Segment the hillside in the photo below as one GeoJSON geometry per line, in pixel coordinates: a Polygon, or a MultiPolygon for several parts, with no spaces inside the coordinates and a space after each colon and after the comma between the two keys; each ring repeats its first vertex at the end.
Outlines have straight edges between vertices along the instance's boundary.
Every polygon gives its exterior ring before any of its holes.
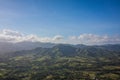
{"type": "Polygon", "coordinates": [[[0,58],[0,80],[119,80],[120,78],[120,54],[119,48],[120,50],[120,45],[108,45],[94,46],[78,45],[58,44],[59,45],[55,45],[52,47],[46,48],[40,47],[30,50],[26,50],[18,51],[10,53],[2,54],[0,58]]]}
{"type": "Polygon", "coordinates": [[[25,50],[29,50],[39,47],[43,47],[44,48],[48,47],[52,47],[56,44],[48,43],[34,42],[24,42],[26,41],[22,42],[15,43],[7,42],[0,42],[0,54],[8,53],[18,51],[25,50]]]}

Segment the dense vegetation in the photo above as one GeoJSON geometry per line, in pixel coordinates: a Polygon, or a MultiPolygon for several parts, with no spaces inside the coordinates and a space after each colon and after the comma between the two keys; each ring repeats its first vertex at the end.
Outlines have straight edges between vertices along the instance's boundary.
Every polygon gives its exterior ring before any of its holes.
{"type": "Polygon", "coordinates": [[[4,54],[0,55],[0,80],[120,80],[120,45],[112,45],[94,46],[76,45],[77,46],[71,45],[67,45],[63,44],[65,45],[57,45],[51,48],[37,48],[33,50],[28,50],[20,51],[12,53],[4,54]]]}

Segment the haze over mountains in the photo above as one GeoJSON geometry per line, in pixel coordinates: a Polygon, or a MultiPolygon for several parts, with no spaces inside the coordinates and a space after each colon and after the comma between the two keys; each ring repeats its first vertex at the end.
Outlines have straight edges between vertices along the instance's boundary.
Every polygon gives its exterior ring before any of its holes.
{"type": "MultiPolygon", "coordinates": [[[[105,45],[93,46],[81,45],[82,44],[77,45],[63,44],[41,44],[35,43],[39,45],[28,45],[29,43],[28,44],[21,48],[20,46],[24,46],[22,45],[14,44],[14,47],[9,45],[10,48],[9,51],[14,50],[15,50],[15,52],[11,52],[2,54],[0,54],[0,69],[2,78],[1,76],[0,79],[3,80],[75,80],[73,79],[79,80],[83,79],[84,80],[97,80],[95,79],[102,80],[119,80],[120,78],[120,54],[120,46],[119,44],[113,45],[105,45]],[[20,50],[21,51],[16,51],[18,50],[20,50]],[[32,50],[27,50],[30,49],[32,50]],[[25,46],[25,50],[24,48],[25,46]]],[[[7,48],[5,49],[4,47],[4,53],[7,48]]]]}
{"type": "MultiPolygon", "coordinates": [[[[36,55],[38,57],[42,56],[46,56],[57,57],[57,56],[62,57],[66,57],[64,56],[69,57],[73,57],[77,56],[82,57],[86,57],[90,58],[88,57],[98,58],[102,57],[103,58],[119,58],[120,56],[120,45],[107,45],[97,46],[93,46],[79,45],[80,46],[76,45],[62,44],[50,45],[49,43],[49,47],[43,46],[45,47],[38,47],[34,49],[28,50],[26,49],[25,51],[24,49],[21,51],[12,52],[11,54],[9,51],[8,55],[13,56],[21,56],[32,55],[36,55]]],[[[33,46],[31,47],[30,45],[29,49],[32,48],[33,48],[33,46]]]]}
{"type": "MultiPolygon", "coordinates": [[[[9,30],[2,33],[4,34],[0,34],[0,80],[59,80],[74,80],[74,79],[78,80],[82,79],[83,80],[96,80],[94,79],[103,80],[119,80],[120,78],[120,70],[119,66],[120,62],[120,49],[119,38],[109,38],[105,36],[103,37],[98,36],[90,34],[80,35],[80,39],[77,38],[77,43],[79,43],[82,39],[83,43],[87,42],[92,44],[85,45],[87,44],[73,44],[74,42],[70,44],[64,43],[64,39],[62,43],[61,40],[64,38],[61,36],[56,36],[52,38],[46,38],[42,39],[38,37],[31,35],[33,36],[22,36],[24,35],[17,33],[19,32],[9,31],[9,30]],[[107,43],[111,43],[112,44],[107,44],[107,43]],[[43,42],[40,41],[43,40],[43,42]]],[[[72,42],[69,38],[69,40],[65,40],[69,42],[68,43],[72,42]]],[[[73,41],[77,37],[72,37],[73,41]]]]}
{"type": "Polygon", "coordinates": [[[97,45],[112,44],[119,44],[120,42],[120,37],[118,36],[111,36],[103,35],[103,36],[92,34],[82,34],[78,36],[70,36],[65,38],[65,37],[61,35],[57,35],[53,37],[40,37],[36,35],[30,34],[31,35],[26,35],[20,32],[14,30],[4,29],[5,30],[1,30],[0,33],[0,54],[8,52],[11,52],[23,50],[28,50],[33,49],[39,47],[51,47],[57,44],[75,44],[73,45],[77,44],[75,45],[79,44],[92,45],[97,45]]]}
{"type": "Polygon", "coordinates": [[[71,39],[66,39],[66,40],[61,36],[56,36],[52,38],[41,38],[34,35],[29,35],[25,36],[15,31],[6,30],[1,34],[0,35],[0,80],[59,80],[75,80],[73,79],[80,80],[96,80],[94,79],[103,80],[119,80],[120,78],[120,61],[120,38],[118,37],[99,36],[90,34],[85,34],[81,35],[78,37],[71,37],[71,39]],[[64,41],[68,41],[65,45],[64,41]],[[76,44],[78,43],[82,43],[83,41],[83,44],[76,44]],[[77,43],[75,44],[72,43],[77,43]]]}
{"type": "MultiPolygon", "coordinates": [[[[118,51],[119,53],[120,49],[120,45],[118,44],[113,44],[99,45],[91,45],[91,46],[80,44],[75,45],[67,44],[60,44],[48,43],[34,42],[21,42],[17,43],[5,42],[0,42],[0,54],[13,52],[17,51],[26,50],[33,50],[37,48],[39,49],[39,47],[44,48],[42,49],[47,48],[54,49],[55,46],[59,48],[62,48],[62,50],[69,51],[69,53],[77,53],[76,50],[80,48],[80,49],[87,50],[88,48],[88,53],[90,49],[91,53],[93,50],[93,52],[97,50],[100,51],[105,51],[103,50],[112,51],[118,51]],[[74,48],[75,50],[73,50],[74,48]],[[74,51],[71,51],[72,50],[74,51]]],[[[103,53],[105,52],[100,52],[103,53]]]]}
{"type": "Polygon", "coordinates": [[[28,50],[33,49],[39,47],[47,47],[45,48],[49,47],[51,47],[56,44],[48,43],[34,42],[21,42],[17,43],[5,42],[0,42],[0,54],[5,53],[17,51],[24,50],[28,50]]]}

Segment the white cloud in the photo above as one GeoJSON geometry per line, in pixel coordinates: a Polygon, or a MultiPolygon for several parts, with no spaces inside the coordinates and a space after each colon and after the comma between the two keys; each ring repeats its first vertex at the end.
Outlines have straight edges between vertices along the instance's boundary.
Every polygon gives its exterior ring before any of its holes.
{"type": "Polygon", "coordinates": [[[6,35],[10,36],[8,35],[13,36],[20,37],[24,35],[20,33],[20,32],[7,29],[5,29],[1,32],[5,35],[6,35]]]}
{"type": "Polygon", "coordinates": [[[58,41],[63,39],[63,36],[59,35],[57,35],[53,37],[54,42],[55,41],[58,41]]]}
{"type": "Polygon", "coordinates": [[[79,36],[70,37],[72,38],[70,39],[74,41],[74,43],[79,44],[85,44],[92,45],[99,44],[97,45],[102,44],[120,44],[120,37],[118,36],[113,36],[103,35],[103,36],[92,34],[82,34],[79,36]]]}
{"type": "Polygon", "coordinates": [[[72,40],[76,40],[78,38],[75,36],[70,36],[69,39],[72,40]]]}
{"type": "Polygon", "coordinates": [[[36,35],[31,34],[29,35],[25,35],[17,31],[9,30],[10,29],[5,29],[1,31],[0,32],[0,42],[18,42],[27,41],[38,42],[36,41],[41,42],[53,42],[57,43],[59,41],[63,39],[64,38],[60,35],[57,35],[53,37],[39,37],[36,35]]]}
{"type": "Polygon", "coordinates": [[[17,31],[9,30],[10,29],[5,29],[1,31],[0,32],[0,42],[20,42],[24,41],[39,42],[47,42],[58,43],[62,43],[77,44],[82,44],[93,45],[98,44],[96,45],[103,44],[120,44],[120,36],[112,36],[104,35],[100,36],[102,35],[88,34],[82,34],[78,36],[72,36],[65,38],[63,38],[65,37],[61,35],[57,35],[52,37],[39,37],[36,35],[31,34],[29,35],[24,35],[24,34],[17,31]]]}

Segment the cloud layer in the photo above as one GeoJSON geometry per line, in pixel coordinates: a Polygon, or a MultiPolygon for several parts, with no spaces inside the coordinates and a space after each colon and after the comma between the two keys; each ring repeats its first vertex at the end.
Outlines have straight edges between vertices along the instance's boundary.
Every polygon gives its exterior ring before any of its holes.
{"type": "Polygon", "coordinates": [[[82,44],[93,45],[108,44],[120,44],[120,36],[110,36],[106,35],[100,36],[102,35],[88,34],[82,34],[78,36],[70,36],[66,38],[63,38],[65,37],[61,35],[57,35],[52,37],[38,37],[37,35],[29,34],[31,35],[26,35],[17,31],[9,30],[10,29],[5,29],[1,31],[0,32],[0,42],[13,42],[13,43],[26,41],[37,42],[46,42],[57,43],[61,43],[76,44],[82,44]]]}

